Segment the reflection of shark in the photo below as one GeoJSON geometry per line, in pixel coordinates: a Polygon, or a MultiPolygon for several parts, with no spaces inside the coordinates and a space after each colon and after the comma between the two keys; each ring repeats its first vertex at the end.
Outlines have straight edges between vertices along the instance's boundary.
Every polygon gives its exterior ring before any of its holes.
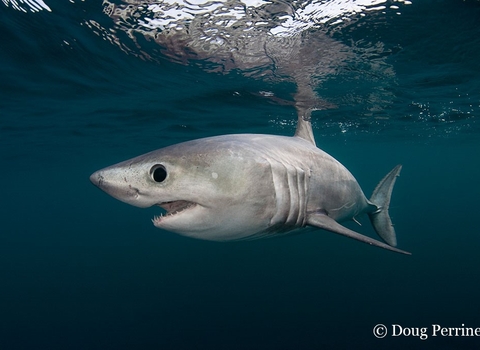
{"type": "Polygon", "coordinates": [[[203,1],[191,3],[179,1],[165,1],[157,3],[152,1],[128,0],[121,4],[104,0],[104,12],[114,20],[115,30],[106,34],[110,40],[125,49],[125,41],[120,40],[118,34],[119,30],[125,31],[138,48],[137,54],[153,58],[148,49],[144,50],[144,39],[155,41],[164,56],[178,62],[202,62],[206,70],[227,72],[233,70],[241,71],[245,75],[268,79],[294,81],[297,86],[297,92],[294,97],[297,107],[304,108],[324,109],[333,106],[315,96],[314,89],[323,78],[334,73],[338,67],[351,53],[347,47],[319,30],[305,30],[305,25],[293,25],[292,20],[296,15],[294,5],[287,2],[270,2],[256,1],[256,6],[248,6],[249,0],[203,1]]]}
{"type": "Polygon", "coordinates": [[[223,241],[269,237],[285,234],[306,226],[313,226],[346,236],[373,245],[400,253],[410,254],[396,248],[396,236],[388,212],[391,194],[395,181],[402,167],[396,166],[377,186],[370,200],[366,199],[358,183],[349,171],[335,159],[316,147],[309,119],[310,112],[306,110],[301,113],[294,137],[247,134],[217,136],[173,145],[123,162],[95,172],[90,178],[95,185],[117,199],[138,207],[160,206],[167,211],[166,215],[155,217],[153,223],[157,227],[191,237],[208,240],[223,241]],[[355,232],[339,224],[343,221],[352,220],[364,213],[368,214],[376,231],[388,244],[383,243],[355,232]]]}

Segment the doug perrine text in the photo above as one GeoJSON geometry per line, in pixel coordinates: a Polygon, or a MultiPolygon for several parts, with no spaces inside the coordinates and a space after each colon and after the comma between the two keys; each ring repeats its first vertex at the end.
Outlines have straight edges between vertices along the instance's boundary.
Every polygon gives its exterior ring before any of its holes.
{"type": "Polygon", "coordinates": [[[423,341],[430,337],[480,337],[480,327],[468,327],[463,324],[459,327],[447,327],[437,324],[432,324],[428,327],[409,327],[396,324],[392,324],[388,327],[383,324],[378,324],[373,327],[373,333],[376,338],[384,338],[388,336],[393,337],[416,337],[423,341]]]}

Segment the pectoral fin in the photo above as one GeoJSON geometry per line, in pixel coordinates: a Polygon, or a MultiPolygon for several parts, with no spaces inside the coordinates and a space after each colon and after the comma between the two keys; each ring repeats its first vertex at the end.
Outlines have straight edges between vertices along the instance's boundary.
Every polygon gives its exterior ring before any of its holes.
{"type": "Polygon", "coordinates": [[[316,227],[339,234],[349,237],[368,244],[389,250],[402,254],[411,255],[411,253],[398,249],[386,244],[371,238],[358,233],[345,227],[341,225],[331,218],[325,214],[321,213],[313,213],[315,214],[310,214],[307,221],[307,225],[316,227]]]}

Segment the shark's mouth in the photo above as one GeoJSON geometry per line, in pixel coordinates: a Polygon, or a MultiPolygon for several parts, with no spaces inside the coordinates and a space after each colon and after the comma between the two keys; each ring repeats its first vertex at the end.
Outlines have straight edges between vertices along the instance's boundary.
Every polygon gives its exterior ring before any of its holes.
{"type": "Polygon", "coordinates": [[[181,200],[177,200],[179,201],[164,202],[156,204],[165,210],[166,210],[166,214],[160,214],[159,216],[155,216],[152,221],[155,226],[158,226],[165,220],[190,208],[194,207],[198,204],[192,202],[181,200]]]}

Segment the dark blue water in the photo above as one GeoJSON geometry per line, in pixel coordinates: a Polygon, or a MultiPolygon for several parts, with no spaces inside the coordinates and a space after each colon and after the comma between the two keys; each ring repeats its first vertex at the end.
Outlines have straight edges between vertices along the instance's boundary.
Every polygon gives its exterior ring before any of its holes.
{"type": "MultiPolygon", "coordinates": [[[[399,248],[413,252],[411,257],[389,252],[320,230],[284,238],[236,243],[215,243],[190,239],[154,228],[150,220],[159,209],[138,209],[112,199],[90,184],[88,177],[95,170],[160,147],[204,136],[246,132],[292,135],[295,129],[295,108],[261,96],[258,91],[267,91],[289,101],[296,88],[291,80],[248,77],[240,69],[214,74],[202,60],[180,64],[163,54],[154,42],[138,37],[138,46],[118,29],[119,40],[129,48],[123,50],[90,24],[94,21],[107,32],[116,26],[98,2],[47,2],[48,8],[34,13],[26,3],[13,4],[5,0],[0,6],[0,162],[1,166],[0,255],[0,349],[478,349],[480,336],[433,336],[433,326],[480,328],[480,239],[478,225],[478,199],[480,195],[480,1],[429,0],[387,4],[387,10],[373,10],[340,25],[317,25],[309,30],[323,30],[349,53],[334,69],[319,72],[316,93],[333,107],[313,114],[317,145],[341,161],[356,177],[367,195],[395,164],[403,164],[402,176],[397,181],[390,210],[398,234],[399,248]],[[399,328],[427,328],[428,339],[406,334],[393,336],[399,328]],[[372,332],[376,324],[386,324],[388,335],[378,340],[372,332]]],[[[374,237],[372,226],[364,219],[357,231],[374,237]]]]}

